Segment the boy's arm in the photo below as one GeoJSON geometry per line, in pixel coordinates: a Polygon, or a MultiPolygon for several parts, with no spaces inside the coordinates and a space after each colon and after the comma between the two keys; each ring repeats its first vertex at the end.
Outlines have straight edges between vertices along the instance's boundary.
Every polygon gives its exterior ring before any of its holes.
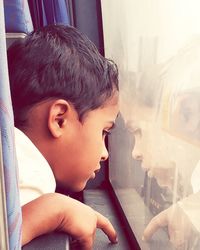
{"type": "Polygon", "coordinates": [[[159,228],[167,226],[168,228],[168,232],[170,240],[175,247],[179,247],[187,242],[190,238],[196,229],[196,232],[200,232],[200,217],[199,213],[200,207],[200,191],[187,197],[163,211],[154,217],[150,222],[145,229],[143,236],[144,240],[149,240],[153,235],[159,228]]]}
{"type": "Polygon", "coordinates": [[[112,243],[116,243],[117,241],[116,233],[112,225],[109,220],[102,215],[86,205],[78,201],[66,196],[56,193],[46,194],[28,203],[22,207],[22,216],[23,220],[22,227],[22,245],[26,244],[30,241],[38,236],[57,230],[58,231],[63,231],[73,236],[77,240],[81,247],[81,249],[87,250],[92,248],[96,228],[101,228],[108,237],[112,243]]]}

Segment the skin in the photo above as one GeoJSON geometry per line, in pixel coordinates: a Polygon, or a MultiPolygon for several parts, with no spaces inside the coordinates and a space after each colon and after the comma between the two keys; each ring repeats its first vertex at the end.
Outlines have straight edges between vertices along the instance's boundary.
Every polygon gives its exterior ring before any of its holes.
{"type": "Polygon", "coordinates": [[[149,223],[145,229],[143,235],[143,240],[146,241],[150,240],[155,232],[160,228],[168,226],[168,233],[170,242],[174,245],[176,249],[184,249],[188,242],[187,242],[192,233],[192,225],[189,219],[180,207],[176,204],[174,204],[174,205],[163,211],[154,217],[149,223]]]}
{"type": "MultiPolygon", "coordinates": [[[[112,128],[119,111],[118,100],[118,92],[115,92],[111,98],[100,108],[90,111],[84,116],[83,121],[79,121],[77,113],[73,106],[68,102],[62,99],[52,100],[45,101],[34,106],[30,111],[27,117],[27,125],[23,131],[32,141],[50,164],[56,180],[60,185],[71,191],[81,191],[85,186],[88,180],[95,177],[95,175],[100,169],[100,161],[105,161],[108,157],[108,152],[105,146],[105,138],[112,128]]],[[[47,194],[40,197],[23,206],[22,211],[23,220],[22,231],[22,246],[38,236],[56,230],[63,231],[73,236],[78,242],[80,249],[92,249],[93,242],[96,228],[101,228],[108,237],[114,243],[118,242],[115,230],[107,218],[85,205],[69,197],[54,192],[54,194],[47,194]]]]}
{"type": "MultiPolygon", "coordinates": [[[[177,166],[181,166],[185,171],[188,170],[188,166],[194,166],[197,164],[199,156],[199,149],[186,143],[178,138],[174,137],[157,127],[153,117],[153,110],[145,106],[139,105],[134,115],[135,121],[128,124],[131,128],[134,134],[135,143],[132,155],[135,160],[141,161],[141,165],[144,170],[148,171],[148,175],[156,178],[158,184],[162,187],[167,187],[173,191],[176,169],[177,166]],[[191,155],[192,159],[184,157],[182,155],[191,155]],[[182,152],[182,148],[178,145],[182,145],[184,151],[182,152]],[[189,153],[191,149],[191,154],[189,153]]],[[[143,240],[148,241],[152,238],[153,234],[162,227],[167,227],[168,231],[169,239],[174,246],[178,249],[185,246],[192,234],[192,225],[189,219],[178,204],[174,204],[154,217],[148,224],[145,229],[143,235],[143,240]]]]}
{"type": "Polygon", "coordinates": [[[38,236],[55,231],[61,231],[65,232],[69,234],[75,238],[78,249],[87,250],[91,250],[92,248],[96,230],[98,228],[102,229],[112,243],[117,243],[117,236],[115,231],[112,225],[108,219],[88,206],[76,200],[66,196],[56,193],[52,193],[43,195],[36,199],[28,203],[22,207],[22,246],[26,244],[38,236]]]}
{"type": "Polygon", "coordinates": [[[167,142],[168,137],[157,127],[155,130],[156,124],[152,123],[144,122],[135,127],[133,134],[134,134],[135,143],[134,148],[132,152],[132,157],[136,160],[141,161],[141,166],[144,170],[148,172],[148,177],[155,177],[159,186],[162,187],[168,187],[173,192],[174,179],[176,172],[176,168],[175,161],[169,159],[168,154],[169,149],[168,148],[168,140],[167,142]],[[158,145],[163,145],[159,149],[158,145]]]}
{"type": "Polygon", "coordinates": [[[118,93],[116,93],[104,106],[88,112],[85,116],[82,122],[79,121],[77,113],[71,104],[64,100],[58,100],[48,101],[40,104],[29,112],[28,128],[24,131],[31,140],[36,146],[46,159],[51,167],[57,182],[65,188],[74,191],[81,191],[85,186],[88,180],[95,177],[95,172],[100,171],[100,161],[105,161],[108,157],[108,153],[105,144],[105,138],[113,126],[119,110],[118,103],[118,93]],[[30,122],[34,119],[34,123],[30,122]]]}

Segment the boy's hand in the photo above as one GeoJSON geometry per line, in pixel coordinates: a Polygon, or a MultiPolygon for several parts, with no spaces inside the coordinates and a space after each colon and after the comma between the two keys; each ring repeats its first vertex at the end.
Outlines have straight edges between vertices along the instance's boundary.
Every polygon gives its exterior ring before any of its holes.
{"type": "MultiPolygon", "coordinates": [[[[92,210],[96,213],[94,215],[90,214],[90,215],[86,212],[85,216],[83,213],[84,220],[78,216],[77,221],[77,223],[79,219],[79,224],[77,229],[77,226],[73,227],[74,222],[72,220],[72,227],[70,228],[70,232],[68,231],[72,236],[74,236],[75,240],[73,240],[71,247],[71,249],[80,249],[85,250],[92,249],[93,244],[95,236],[96,228],[101,228],[108,237],[112,243],[117,243],[117,240],[116,233],[112,225],[108,219],[99,213],[92,210]],[[89,218],[90,216],[90,220],[91,224],[89,222],[86,218],[89,218]],[[80,222],[81,220],[83,224],[80,222]]],[[[68,222],[64,225],[64,227],[68,227],[68,222]]],[[[63,227],[62,231],[66,231],[63,227]]]]}
{"type": "Polygon", "coordinates": [[[68,233],[73,236],[76,240],[76,244],[80,245],[79,246],[78,250],[79,249],[92,249],[93,243],[95,236],[96,228],[101,228],[108,237],[111,242],[116,243],[117,241],[117,236],[115,231],[112,225],[108,219],[99,213],[95,211],[90,207],[73,199],[69,198],[71,199],[70,204],[67,208],[63,210],[63,218],[62,222],[59,227],[59,230],[64,231],[68,233]],[[69,206],[71,206],[71,214],[69,214],[69,206]]]}
{"type": "Polygon", "coordinates": [[[115,231],[112,225],[108,219],[88,206],[78,201],[66,196],[56,193],[52,194],[46,194],[34,200],[27,204],[22,207],[22,214],[23,218],[22,229],[22,245],[27,243],[37,236],[57,230],[59,231],[63,231],[69,234],[74,237],[79,245],[79,249],[87,250],[92,249],[96,228],[102,229],[106,235],[107,235],[111,242],[116,243],[117,241],[117,236],[115,231]]]}
{"type": "Polygon", "coordinates": [[[175,247],[176,248],[184,247],[190,237],[192,228],[191,223],[188,218],[178,205],[175,204],[163,211],[154,217],[150,222],[145,229],[143,236],[143,239],[146,241],[150,240],[154,233],[160,228],[167,226],[168,228],[168,233],[170,241],[175,247]]]}

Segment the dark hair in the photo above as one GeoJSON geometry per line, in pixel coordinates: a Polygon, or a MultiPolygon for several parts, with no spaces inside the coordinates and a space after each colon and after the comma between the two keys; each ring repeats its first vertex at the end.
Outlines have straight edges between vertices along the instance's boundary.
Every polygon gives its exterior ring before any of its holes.
{"type": "Polygon", "coordinates": [[[113,94],[115,90],[118,90],[118,72],[116,64],[112,61],[107,59],[100,55],[94,44],[83,34],[73,27],[60,25],[49,25],[29,34],[26,38],[20,40],[13,44],[8,50],[8,58],[9,74],[15,122],[15,126],[19,127],[24,125],[26,121],[26,116],[27,110],[35,104],[50,98],[61,98],[70,102],[75,108],[81,120],[86,112],[90,111],[102,106],[113,94]]]}

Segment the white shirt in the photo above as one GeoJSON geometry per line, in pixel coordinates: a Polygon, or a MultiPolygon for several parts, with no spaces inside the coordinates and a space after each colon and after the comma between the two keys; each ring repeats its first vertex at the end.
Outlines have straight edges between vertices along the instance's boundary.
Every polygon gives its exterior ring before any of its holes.
{"type": "Polygon", "coordinates": [[[183,210],[190,220],[190,221],[194,226],[197,230],[199,233],[200,231],[200,160],[193,171],[191,178],[191,183],[193,190],[193,194],[190,195],[182,200],[178,202],[179,205],[183,210]]]}
{"type": "Polygon", "coordinates": [[[200,191],[200,159],[194,170],[193,171],[191,178],[191,184],[193,189],[193,193],[196,193],[200,191]]]}
{"type": "Polygon", "coordinates": [[[37,198],[43,194],[47,193],[51,193],[55,192],[56,184],[54,176],[50,166],[44,157],[32,142],[23,132],[16,128],[15,129],[15,142],[17,158],[18,163],[19,175],[20,202],[22,206],[23,205],[36,198],[37,198]]]}
{"type": "Polygon", "coordinates": [[[183,210],[190,220],[190,221],[199,233],[200,231],[200,192],[198,192],[196,193],[191,195],[178,202],[179,205],[183,210]]]}

